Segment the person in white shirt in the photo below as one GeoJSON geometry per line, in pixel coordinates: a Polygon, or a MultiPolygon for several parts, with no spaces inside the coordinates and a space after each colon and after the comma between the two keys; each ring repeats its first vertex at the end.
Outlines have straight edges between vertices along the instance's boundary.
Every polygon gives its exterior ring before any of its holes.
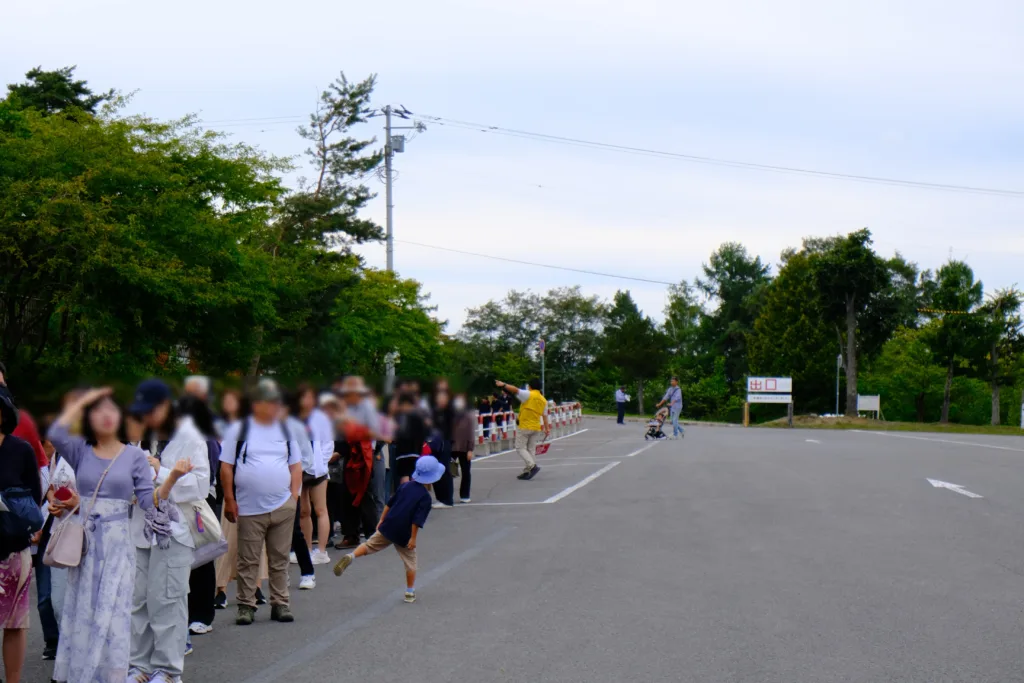
{"type": "Polygon", "coordinates": [[[297,388],[293,414],[304,423],[312,446],[312,461],[304,468],[300,503],[301,529],[310,552],[313,565],[327,564],[331,561],[326,550],[331,530],[330,518],[328,513],[327,494],[328,465],[334,453],[334,427],[329,417],[318,406],[318,394],[312,385],[304,384],[297,388]],[[316,509],[318,549],[313,547],[313,524],[312,513],[316,509]]]}
{"type": "Polygon", "coordinates": [[[617,406],[617,424],[624,425],[624,419],[627,402],[629,401],[629,397],[625,392],[625,386],[620,386],[615,393],[615,398],[617,406]]]}
{"type": "MultiPolygon", "coordinates": [[[[130,667],[127,680],[132,683],[177,683],[182,675],[188,634],[188,600],[189,579],[195,545],[188,519],[196,513],[192,504],[206,499],[210,485],[210,468],[205,437],[191,415],[183,415],[172,405],[170,388],[160,380],[148,380],[139,385],[130,412],[141,418],[149,433],[141,445],[152,467],[155,486],[160,486],[171,477],[171,472],[179,461],[186,461],[190,467],[188,472],[178,477],[170,490],[168,502],[161,502],[159,510],[165,511],[168,524],[159,528],[154,526],[155,510],[145,511],[140,507],[134,508],[129,527],[136,550],[136,571],[132,605],[130,667]]],[[[212,430],[212,415],[208,415],[206,427],[212,430]]]]}
{"type": "Polygon", "coordinates": [[[273,620],[285,623],[295,621],[289,605],[289,556],[303,469],[302,442],[308,442],[306,436],[281,419],[283,395],[273,380],[261,379],[251,395],[252,415],[227,429],[222,445],[221,470],[225,518],[238,524],[238,613],[236,619],[237,625],[250,625],[254,621],[261,550],[266,545],[273,620]]]}

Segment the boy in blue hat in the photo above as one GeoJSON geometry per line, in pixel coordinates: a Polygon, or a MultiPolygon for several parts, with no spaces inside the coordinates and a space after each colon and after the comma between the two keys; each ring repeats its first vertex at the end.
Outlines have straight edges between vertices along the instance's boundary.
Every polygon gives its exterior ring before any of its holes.
{"type": "Polygon", "coordinates": [[[428,455],[417,458],[415,470],[410,481],[400,486],[384,508],[376,532],[352,553],[343,556],[334,567],[335,576],[339,576],[358,558],[372,554],[393,545],[405,564],[407,586],[404,599],[407,604],[415,602],[415,582],[417,567],[416,551],[418,530],[423,528],[432,506],[432,498],[426,486],[435,483],[443,476],[445,469],[435,457],[428,455]]]}

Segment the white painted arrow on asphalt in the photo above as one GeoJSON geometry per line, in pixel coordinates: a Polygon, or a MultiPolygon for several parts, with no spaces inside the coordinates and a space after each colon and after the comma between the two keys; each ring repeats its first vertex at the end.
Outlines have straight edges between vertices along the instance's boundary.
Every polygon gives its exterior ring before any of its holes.
{"type": "Polygon", "coordinates": [[[953,491],[970,498],[982,498],[984,497],[966,489],[963,486],[929,478],[927,480],[934,488],[944,488],[953,491]]]}

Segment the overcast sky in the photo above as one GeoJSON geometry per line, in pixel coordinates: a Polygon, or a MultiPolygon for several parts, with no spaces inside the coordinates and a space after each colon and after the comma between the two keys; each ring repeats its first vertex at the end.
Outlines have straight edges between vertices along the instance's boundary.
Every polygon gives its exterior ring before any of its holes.
{"type": "MultiPolygon", "coordinates": [[[[195,111],[233,135],[276,154],[295,155],[305,148],[293,129],[312,108],[318,92],[343,69],[352,80],[378,73],[377,104],[401,104],[414,112],[522,130],[732,160],[951,184],[1024,190],[1024,39],[1024,3],[1013,0],[981,0],[970,4],[945,0],[729,0],[716,2],[520,0],[514,3],[459,0],[317,3],[209,0],[157,4],[114,0],[6,2],[0,27],[0,80],[12,83],[37,64],[50,69],[72,64],[97,89],[139,90],[131,108],[164,119],[195,111]],[[238,120],[278,116],[273,123],[238,120]]],[[[872,228],[881,254],[899,251],[922,267],[935,268],[951,255],[968,261],[989,290],[1022,281],[1024,199],[921,190],[733,168],[554,144],[435,125],[429,124],[396,159],[395,239],[667,282],[693,278],[718,244],[735,239],[772,264],[803,237],[872,228]]],[[[469,307],[503,295],[510,287],[540,289],[576,284],[603,297],[628,287],[646,312],[661,318],[666,287],[505,263],[427,249],[397,242],[396,269],[421,281],[444,317],[457,329],[469,307]]],[[[384,247],[365,249],[369,264],[383,267],[384,247]]],[[[384,224],[383,185],[369,212],[384,224]]]]}

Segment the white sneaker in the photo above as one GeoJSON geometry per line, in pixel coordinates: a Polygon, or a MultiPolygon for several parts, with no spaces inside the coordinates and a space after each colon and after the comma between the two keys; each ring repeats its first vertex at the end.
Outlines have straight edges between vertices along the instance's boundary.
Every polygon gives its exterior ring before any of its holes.
{"type": "Polygon", "coordinates": [[[318,565],[329,564],[331,561],[329,556],[327,552],[317,549],[311,554],[311,560],[313,565],[318,565]]]}
{"type": "Polygon", "coordinates": [[[453,507],[452,505],[448,505],[440,502],[436,502],[432,505],[432,509],[444,509],[453,507]]]}
{"type": "Polygon", "coordinates": [[[462,504],[466,504],[471,503],[471,499],[469,498],[461,498],[460,501],[462,504]]]}
{"type": "Polygon", "coordinates": [[[316,579],[314,575],[310,575],[301,577],[299,585],[299,590],[313,590],[316,586],[316,579]]]}
{"type": "Polygon", "coordinates": [[[298,564],[298,561],[297,556],[295,552],[291,552],[289,556],[290,563],[293,564],[298,564]]]}
{"type": "Polygon", "coordinates": [[[194,622],[189,625],[189,630],[191,634],[196,635],[202,635],[207,634],[213,631],[213,626],[200,622],[194,622]]]}

